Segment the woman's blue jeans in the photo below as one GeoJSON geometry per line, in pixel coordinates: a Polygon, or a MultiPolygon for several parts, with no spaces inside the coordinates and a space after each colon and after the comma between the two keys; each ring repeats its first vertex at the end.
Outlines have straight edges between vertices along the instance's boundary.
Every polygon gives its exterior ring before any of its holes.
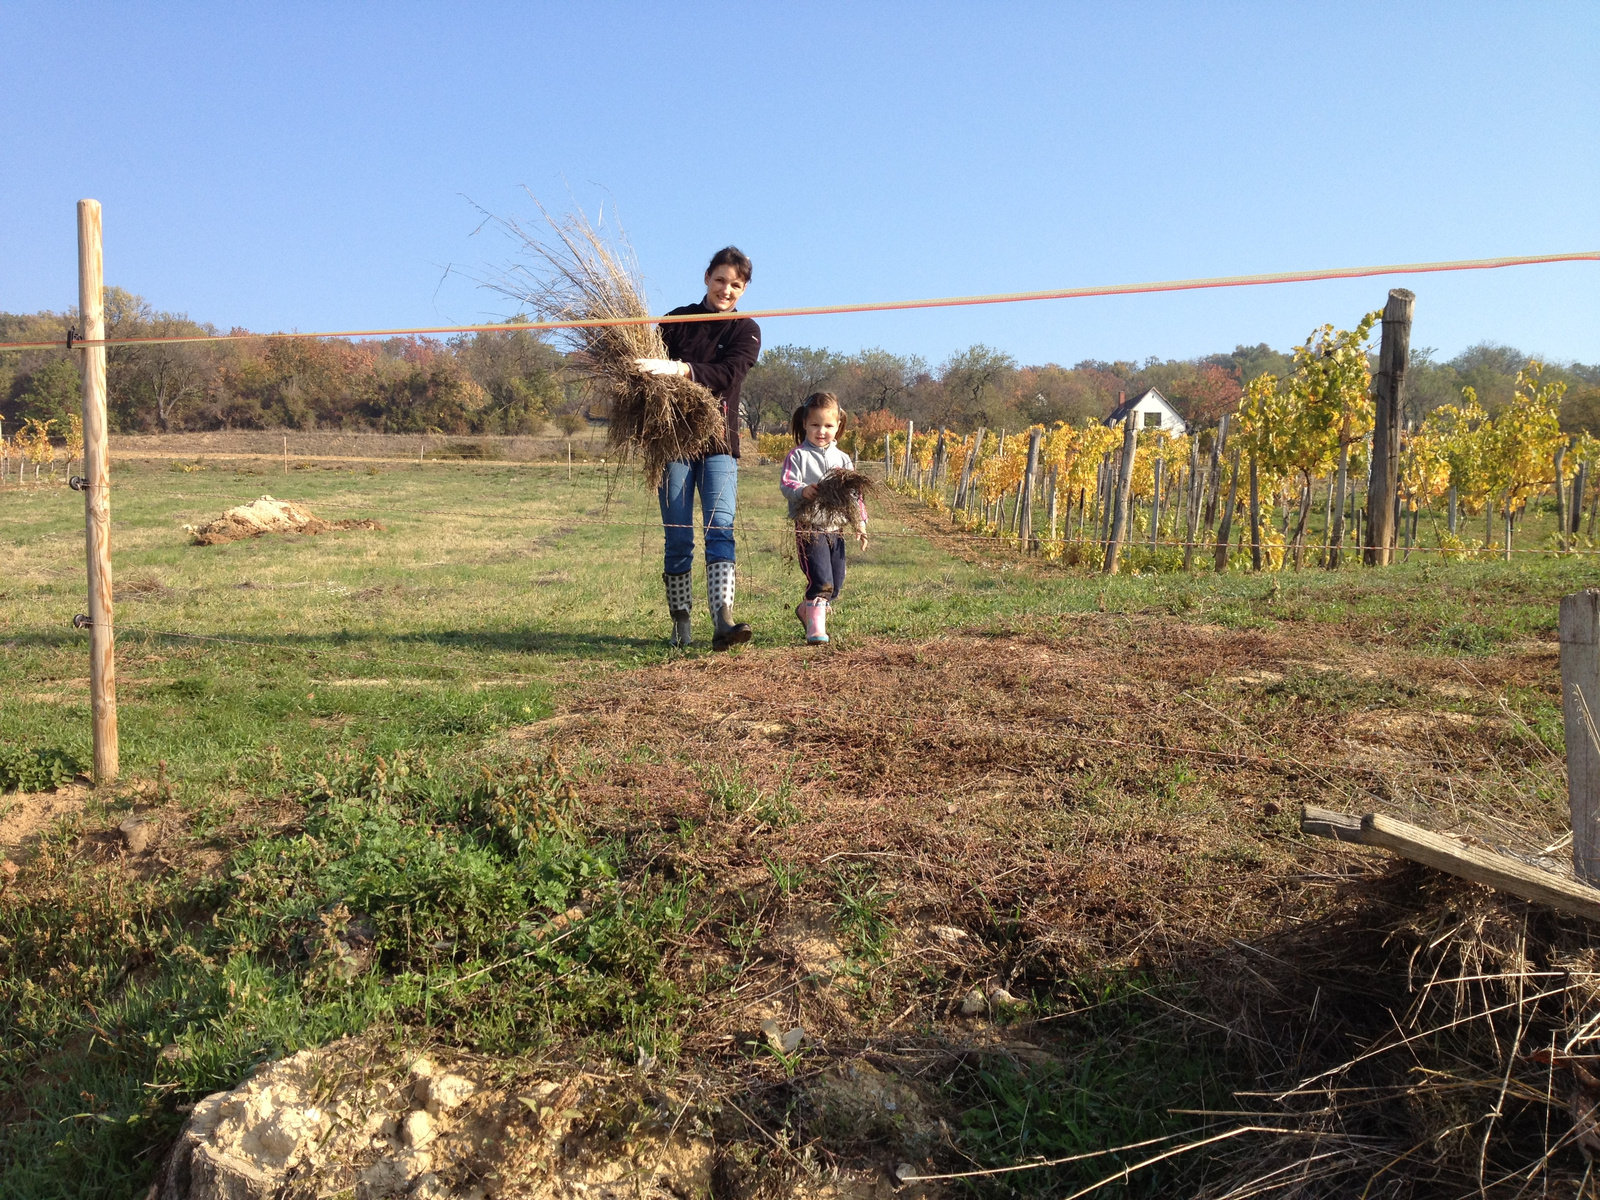
{"type": "Polygon", "coordinates": [[[665,574],[677,575],[692,571],[694,551],[694,493],[699,492],[704,522],[705,559],[707,563],[736,561],[733,528],[737,496],[737,462],[730,454],[716,454],[689,462],[669,462],[659,492],[659,499],[665,537],[665,574]]]}

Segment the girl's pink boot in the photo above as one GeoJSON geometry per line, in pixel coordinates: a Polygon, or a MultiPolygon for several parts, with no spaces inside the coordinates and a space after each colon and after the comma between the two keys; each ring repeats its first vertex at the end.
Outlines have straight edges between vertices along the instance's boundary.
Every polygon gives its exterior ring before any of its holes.
{"type": "Polygon", "coordinates": [[[824,599],[820,598],[814,601],[802,604],[798,610],[805,628],[805,636],[807,644],[826,644],[829,640],[826,628],[827,605],[824,599]]]}

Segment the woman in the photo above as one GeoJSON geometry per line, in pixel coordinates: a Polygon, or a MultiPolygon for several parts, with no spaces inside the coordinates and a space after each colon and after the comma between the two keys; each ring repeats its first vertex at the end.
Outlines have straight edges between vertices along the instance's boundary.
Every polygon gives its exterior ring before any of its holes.
{"type": "MultiPolygon", "coordinates": [[[[710,321],[673,323],[661,327],[670,359],[637,359],[640,368],[655,374],[686,376],[707,387],[720,402],[725,422],[723,436],[702,459],[669,464],[658,495],[665,534],[664,578],[675,647],[691,644],[692,570],[694,547],[694,496],[698,490],[703,513],[708,603],[714,622],[713,650],[721,651],[751,640],[750,626],[733,621],[732,608],[735,596],[735,545],[732,528],[736,509],[741,384],[760,354],[760,330],[755,321],[739,318],[710,321]]],[[[715,253],[705,274],[706,294],[701,302],[673,309],[669,315],[732,313],[752,277],[751,260],[732,245],[715,253]]]]}

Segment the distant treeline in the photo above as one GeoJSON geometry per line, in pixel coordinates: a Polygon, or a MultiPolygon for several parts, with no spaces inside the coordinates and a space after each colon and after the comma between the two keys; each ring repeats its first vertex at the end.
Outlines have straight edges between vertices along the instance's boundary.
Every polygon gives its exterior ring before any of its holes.
{"type": "MultiPolygon", "coordinates": [[[[465,434],[535,434],[553,420],[571,432],[586,414],[604,416],[604,397],[572,357],[527,331],[436,338],[410,337],[360,342],[341,339],[253,341],[111,348],[108,352],[109,403],[114,431],[149,432],[293,428],[465,434]]],[[[1001,351],[977,344],[936,365],[876,348],[849,355],[791,344],[769,348],[746,381],[744,421],[752,431],[784,429],[792,409],[814,390],[836,391],[849,413],[888,410],[925,428],[1016,427],[1105,417],[1123,394],[1155,387],[1190,421],[1206,426],[1236,407],[1245,384],[1264,372],[1289,373],[1289,355],[1262,344],[1190,359],[1023,365],[1001,351]]],[[[1468,385],[1492,416],[1510,400],[1515,375],[1529,357],[1509,347],[1484,342],[1442,362],[1427,348],[1414,349],[1406,390],[1407,418],[1416,423],[1438,405],[1457,402],[1468,385]]],[[[80,402],[77,357],[53,350],[0,353],[0,416],[10,425],[24,418],[55,421],[59,431],[80,402]]],[[[155,311],[144,299],[118,288],[106,289],[108,333],[113,337],[218,332],[183,315],[155,311]]],[[[1600,367],[1574,363],[1547,367],[1546,378],[1567,380],[1562,427],[1600,436],[1600,367]]],[[[0,340],[62,340],[77,315],[72,313],[0,314],[0,340]]]]}

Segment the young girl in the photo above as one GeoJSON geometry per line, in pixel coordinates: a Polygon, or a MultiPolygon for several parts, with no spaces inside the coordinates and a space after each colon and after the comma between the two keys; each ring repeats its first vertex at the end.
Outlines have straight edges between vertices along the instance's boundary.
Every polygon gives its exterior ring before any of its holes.
{"type": "Polygon", "coordinates": [[[805,597],[795,610],[809,644],[827,644],[826,619],[832,603],[841,594],[845,576],[845,546],[842,532],[847,523],[855,526],[862,549],[866,549],[866,514],[858,499],[857,522],[848,522],[844,514],[830,513],[820,515],[811,503],[817,498],[818,485],[834,468],[853,469],[852,460],[835,444],[846,419],[835,394],[820,392],[811,394],[793,414],[790,426],[796,445],[784,459],[779,486],[788,502],[790,517],[796,521],[797,554],[806,578],[805,597]]]}

